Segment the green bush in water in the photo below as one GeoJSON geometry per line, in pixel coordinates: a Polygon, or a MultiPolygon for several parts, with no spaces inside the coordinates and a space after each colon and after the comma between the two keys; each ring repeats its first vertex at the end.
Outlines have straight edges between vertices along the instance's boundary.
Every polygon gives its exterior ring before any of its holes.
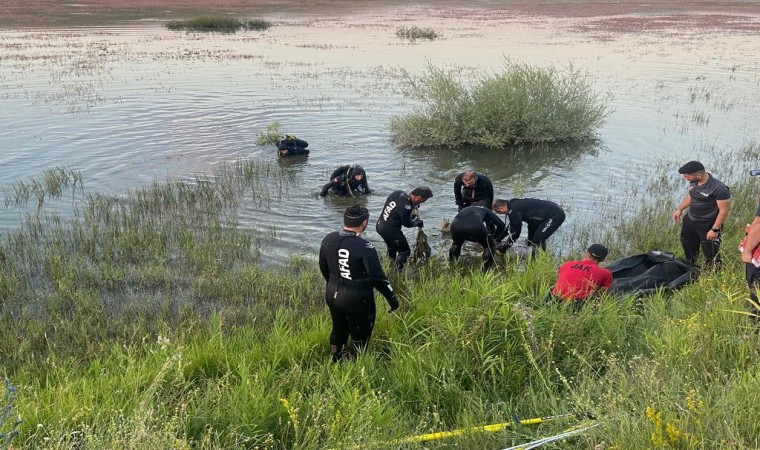
{"type": "Polygon", "coordinates": [[[389,126],[393,140],[400,145],[412,147],[429,146],[457,147],[469,144],[500,148],[511,144],[552,142],[590,137],[603,122],[608,113],[607,104],[593,90],[590,77],[571,66],[564,70],[551,67],[539,67],[507,60],[502,71],[496,74],[479,77],[470,86],[460,79],[454,71],[431,66],[420,76],[405,74],[403,91],[406,96],[421,102],[412,112],[391,119],[389,126]]]}
{"type": "Polygon", "coordinates": [[[168,29],[177,31],[181,30],[190,31],[201,31],[214,32],[233,33],[241,29],[262,31],[271,26],[270,22],[263,19],[240,20],[232,17],[221,17],[205,16],[191,19],[169,21],[166,25],[168,29]]]}
{"type": "Polygon", "coordinates": [[[432,28],[422,28],[415,26],[407,27],[403,26],[396,29],[396,36],[400,38],[409,40],[413,42],[421,39],[434,40],[442,36],[432,28]]]}

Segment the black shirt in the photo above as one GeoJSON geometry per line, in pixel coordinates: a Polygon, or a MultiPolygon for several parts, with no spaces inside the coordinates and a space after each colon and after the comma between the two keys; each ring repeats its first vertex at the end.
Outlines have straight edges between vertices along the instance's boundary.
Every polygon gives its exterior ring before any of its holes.
{"type": "Polygon", "coordinates": [[[455,179],[454,188],[455,202],[460,209],[468,206],[473,203],[484,200],[487,200],[487,208],[491,208],[494,196],[492,182],[488,177],[480,173],[475,172],[477,179],[474,185],[470,187],[465,186],[462,180],[464,173],[459,174],[455,179]]]}
{"type": "Polygon", "coordinates": [[[412,212],[417,205],[413,203],[404,191],[398,190],[388,196],[377,223],[378,228],[387,227],[399,228],[403,227],[415,227],[416,221],[412,219],[412,212]]]}

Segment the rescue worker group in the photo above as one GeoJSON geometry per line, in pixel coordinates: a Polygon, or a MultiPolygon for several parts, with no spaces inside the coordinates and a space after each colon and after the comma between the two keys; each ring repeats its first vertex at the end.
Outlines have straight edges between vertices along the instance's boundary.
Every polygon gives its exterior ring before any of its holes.
{"type": "MultiPolygon", "coordinates": [[[[325,298],[332,320],[332,329],[329,340],[332,361],[353,360],[357,353],[366,349],[373,331],[376,313],[374,298],[375,289],[386,298],[391,312],[399,308],[399,301],[383,269],[377,252],[370,242],[361,237],[371,219],[368,209],[358,204],[349,207],[344,211],[342,228],[327,235],[321,243],[319,254],[319,268],[326,282],[325,298]]],[[[458,259],[465,242],[478,243],[482,249],[483,271],[493,267],[495,253],[507,253],[522,235],[523,223],[527,224],[527,245],[530,250],[529,259],[538,251],[546,251],[546,242],[565,221],[565,211],[555,202],[531,198],[495,199],[492,181],[483,173],[468,169],[454,178],[454,199],[459,211],[450,223],[452,243],[448,251],[448,261],[453,262],[458,259]]],[[[677,170],[689,184],[688,191],[673,213],[673,220],[682,222],[680,237],[686,261],[694,265],[701,249],[709,269],[721,266],[719,253],[721,229],[729,211],[730,191],[725,184],[707,172],[700,161],[690,161],[677,170]]],[[[409,193],[397,189],[388,196],[375,224],[376,230],[387,246],[387,254],[396,270],[403,270],[411,255],[411,248],[401,228],[424,227],[424,221],[419,218],[418,207],[435,195],[428,186],[418,186],[409,193]]],[[[608,249],[601,243],[589,245],[581,259],[568,261],[559,266],[557,280],[545,299],[548,303],[571,303],[577,308],[590,298],[610,287],[613,281],[613,273],[599,265],[607,257],[608,249]]],[[[357,164],[337,167],[321,190],[320,195],[356,196],[371,194],[365,170],[357,164]]],[[[760,276],[760,269],[751,263],[752,252],[760,243],[760,208],[758,208],[754,232],[749,232],[747,242],[749,259],[742,253],[747,266],[746,278],[751,290],[760,276]]],[[[285,134],[277,144],[279,156],[308,154],[308,142],[285,134]]]]}

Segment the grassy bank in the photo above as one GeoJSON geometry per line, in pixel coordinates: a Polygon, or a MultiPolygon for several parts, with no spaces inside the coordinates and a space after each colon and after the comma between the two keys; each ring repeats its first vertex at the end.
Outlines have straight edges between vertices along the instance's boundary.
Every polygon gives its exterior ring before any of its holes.
{"type": "MultiPolygon", "coordinates": [[[[388,314],[381,299],[376,330],[369,352],[352,364],[331,364],[328,351],[329,318],[322,301],[323,284],[313,261],[294,260],[277,272],[259,268],[256,238],[236,228],[235,211],[241,197],[267,203],[283,173],[268,163],[240,161],[209,177],[155,184],[120,197],[85,194],[77,215],[71,223],[36,214],[0,242],[1,345],[2,371],[17,388],[15,411],[24,421],[13,444],[23,448],[420,448],[420,444],[391,444],[406,436],[554,414],[579,413],[578,417],[491,433],[472,433],[424,444],[426,448],[500,448],[557,433],[591,416],[601,425],[557,448],[758,448],[760,432],[760,353],[760,336],[738,312],[746,309],[742,266],[734,249],[742,234],[739,225],[753,216],[755,181],[740,177],[731,185],[735,200],[724,244],[725,270],[707,275],[681,291],[639,299],[607,297],[577,313],[569,309],[544,307],[543,298],[554,278],[557,262],[546,255],[526,267],[504,259],[491,274],[479,274],[477,260],[464,260],[461,270],[450,270],[439,258],[391,277],[403,303],[398,313],[388,314]]],[[[637,217],[616,217],[610,247],[625,244],[628,253],[658,248],[677,248],[677,233],[661,233],[657,243],[637,217]]],[[[682,186],[675,174],[664,180],[654,173],[646,196],[642,214],[650,220],[667,217],[682,186]]],[[[744,153],[749,160],[758,153],[752,145],[744,153]]]]}
{"type": "Polygon", "coordinates": [[[498,148],[521,143],[537,143],[588,138],[602,124],[607,114],[606,102],[593,90],[589,76],[571,67],[563,70],[552,67],[539,67],[507,60],[502,70],[494,75],[482,75],[469,86],[456,71],[430,66],[419,76],[405,74],[403,93],[417,104],[416,108],[407,114],[394,117],[388,124],[393,140],[400,145],[411,147],[433,146],[458,147],[465,145],[479,145],[498,148]]]}

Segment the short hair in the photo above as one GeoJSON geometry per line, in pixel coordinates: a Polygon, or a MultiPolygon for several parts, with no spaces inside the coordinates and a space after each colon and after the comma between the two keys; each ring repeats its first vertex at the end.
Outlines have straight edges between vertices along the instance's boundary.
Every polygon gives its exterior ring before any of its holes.
{"type": "Polygon", "coordinates": [[[363,222],[369,218],[369,212],[367,208],[357,204],[347,207],[344,213],[344,226],[352,228],[360,226],[363,222]]]}
{"type": "Polygon", "coordinates": [[[429,187],[425,186],[419,186],[412,190],[410,194],[410,195],[414,195],[426,199],[433,197],[433,193],[431,189],[429,187]]]}
{"type": "Polygon", "coordinates": [[[678,174],[689,174],[701,172],[705,171],[705,167],[701,162],[697,161],[689,161],[678,169],[678,174]]]}
{"type": "Polygon", "coordinates": [[[468,181],[473,180],[477,178],[477,175],[475,171],[471,170],[468,170],[462,173],[462,180],[464,181],[468,181]]]}
{"type": "Polygon", "coordinates": [[[492,205],[492,209],[495,209],[504,207],[508,209],[509,209],[509,205],[507,201],[502,199],[498,199],[494,201],[492,205]]]}

